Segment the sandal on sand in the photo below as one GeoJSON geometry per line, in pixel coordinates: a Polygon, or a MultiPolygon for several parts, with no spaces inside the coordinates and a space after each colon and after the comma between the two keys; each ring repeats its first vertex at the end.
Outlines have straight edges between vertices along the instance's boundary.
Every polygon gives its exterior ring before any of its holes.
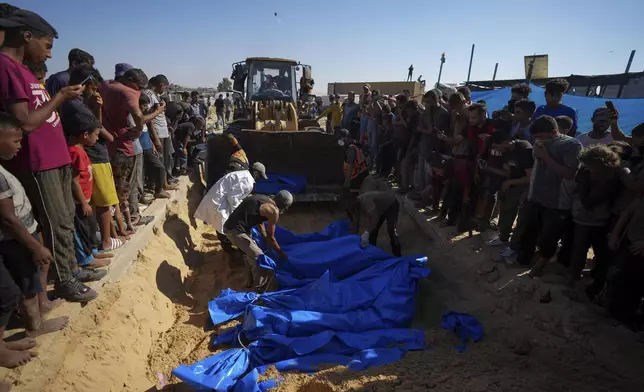
{"type": "Polygon", "coordinates": [[[117,238],[111,238],[111,245],[109,248],[105,249],[106,248],[99,250],[94,254],[103,254],[112,251],[121,247],[125,244],[124,243],[121,239],[117,238]]]}

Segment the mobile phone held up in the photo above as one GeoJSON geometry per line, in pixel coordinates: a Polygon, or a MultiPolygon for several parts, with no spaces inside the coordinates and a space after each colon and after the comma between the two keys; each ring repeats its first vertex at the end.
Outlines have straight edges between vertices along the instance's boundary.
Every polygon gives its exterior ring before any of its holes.
{"type": "Polygon", "coordinates": [[[605,104],[608,109],[609,109],[610,113],[612,119],[615,119],[617,116],[616,109],[612,101],[606,101],[605,104]]]}
{"type": "Polygon", "coordinates": [[[94,79],[93,78],[92,75],[90,75],[86,77],[80,84],[84,86],[90,81],[94,79]]]}

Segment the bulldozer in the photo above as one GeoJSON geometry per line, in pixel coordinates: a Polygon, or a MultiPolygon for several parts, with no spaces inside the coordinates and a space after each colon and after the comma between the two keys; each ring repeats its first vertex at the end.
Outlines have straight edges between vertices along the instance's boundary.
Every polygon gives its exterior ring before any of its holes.
{"type": "MultiPolygon", "coordinates": [[[[305,179],[305,188],[294,194],[295,201],[328,201],[337,200],[341,190],[343,178],[344,149],[338,145],[336,136],[325,132],[316,119],[302,114],[301,107],[306,104],[313,84],[310,66],[304,65],[294,60],[263,57],[252,57],[232,65],[233,90],[243,92],[244,97],[239,113],[243,113],[228,124],[224,132],[234,135],[242,146],[251,162],[259,161],[265,165],[270,177],[283,176],[286,183],[291,178],[305,179]],[[296,76],[301,69],[303,74],[299,82],[296,76]]],[[[217,134],[208,139],[206,163],[207,187],[211,186],[224,174],[220,168],[225,151],[221,151],[222,145],[217,134]]]]}

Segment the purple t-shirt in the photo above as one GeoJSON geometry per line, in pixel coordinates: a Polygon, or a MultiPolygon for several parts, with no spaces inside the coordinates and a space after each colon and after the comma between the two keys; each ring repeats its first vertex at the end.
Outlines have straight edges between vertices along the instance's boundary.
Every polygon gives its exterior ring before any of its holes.
{"type": "MultiPolygon", "coordinates": [[[[22,142],[22,147],[18,154],[10,163],[13,170],[38,172],[52,169],[67,165],[71,162],[58,111],[53,111],[49,118],[37,129],[30,133],[25,135],[22,142]]],[[[9,105],[18,101],[27,101],[30,112],[35,110],[51,99],[43,85],[27,67],[15,61],[5,54],[0,52],[0,110],[10,112],[9,105]]]]}

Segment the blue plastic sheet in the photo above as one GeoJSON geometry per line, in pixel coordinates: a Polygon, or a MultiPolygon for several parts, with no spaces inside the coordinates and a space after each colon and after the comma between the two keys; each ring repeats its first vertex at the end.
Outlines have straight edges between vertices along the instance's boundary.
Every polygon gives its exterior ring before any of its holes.
{"type": "Polygon", "coordinates": [[[286,190],[292,193],[301,193],[305,191],[307,183],[305,176],[301,176],[278,174],[271,173],[267,175],[268,179],[263,179],[256,182],[254,189],[255,193],[268,194],[275,194],[282,190],[286,190]]]}
{"type": "MultiPolygon", "coordinates": [[[[345,279],[334,279],[330,270],[325,272],[320,278],[305,286],[295,289],[291,289],[259,295],[255,293],[237,292],[227,288],[215,299],[209,303],[209,311],[214,324],[217,325],[239,317],[251,304],[261,304],[263,308],[282,310],[304,310],[344,314],[350,311],[367,309],[374,306],[380,309],[380,318],[385,320],[390,319],[399,319],[413,313],[413,298],[417,286],[408,282],[428,276],[430,270],[423,266],[426,258],[405,257],[407,258],[392,258],[375,264],[345,279]]],[[[265,310],[272,317],[279,317],[265,310]]]]}
{"type": "Polygon", "coordinates": [[[459,352],[463,352],[466,348],[466,345],[469,340],[476,342],[480,341],[483,337],[484,332],[482,326],[476,318],[468,314],[453,312],[447,312],[442,316],[441,326],[445,329],[454,332],[462,343],[463,344],[456,347],[459,352]]]}
{"type": "MultiPolygon", "coordinates": [[[[591,117],[594,110],[605,105],[606,100],[611,100],[620,113],[620,127],[625,133],[630,135],[633,128],[637,125],[644,122],[644,99],[637,98],[629,99],[596,98],[572,95],[564,95],[562,103],[576,110],[578,114],[578,133],[584,133],[590,131],[592,127],[591,117]]],[[[511,88],[503,88],[503,89],[488,91],[478,91],[472,92],[472,101],[485,100],[489,111],[501,110],[507,103],[511,95],[511,88]]],[[[545,105],[544,89],[535,85],[531,85],[532,91],[530,97],[538,106],[545,105]]]]}
{"type": "Polygon", "coordinates": [[[190,366],[181,365],[173,370],[173,374],[189,385],[199,390],[207,390],[226,391],[234,386],[238,379],[246,373],[249,365],[249,350],[236,348],[224,351],[213,356],[209,357],[190,366]]]}
{"type": "Polygon", "coordinates": [[[236,292],[230,289],[222,290],[221,294],[209,304],[209,311],[215,326],[243,315],[242,323],[216,337],[214,344],[228,343],[241,348],[233,348],[189,366],[181,366],[173,371],[176,376],[196,387],[243,392],[264,391],[280,380],[270,380],[258,383],[258,376],[271,364],[281,371],[296,370],[308,372],[315,371],[323,364],[340,364],[355,370],[360,370],[397,361],[409,350],[424,349],[424,332],[407,328],[413,317],[418,280],[426,277],[431,272],[425,267],[426,257],[414,256],[396,258],[375,247],[361,248],[359,237],[347,234],[346,223],[337,222],[321,232],[304,235],[296,235],[280,228],[277,232],[278,240],[289,255],[289,261],[276,263],[268,256],[266,262],[291,288],[264,294],[236,292]],[[222,379],[225,370],[229,372],[226,381],[222,379]]]}
{"type": "Polygon", "coordinates": [[[349,222],[345,220],[332,224],[319,233],[303,235],[296,235],[283,228],[276,231],[276,238],[281,247],[289,256],[289,260],[281,260],[275,251],[267,247],[256,228],[252,234],[259,247],[266,253],[258,259],[260,267],[275,270],[278,283],[282,287],[298,287],[309,283],[318,278],[327,270],[331,272],[335,278],[339,279],[350,276],[376,263],[393,257],[379,248],[370,245],[365,248],[361,248],[359,236],[347,234],[349,222]]]}

